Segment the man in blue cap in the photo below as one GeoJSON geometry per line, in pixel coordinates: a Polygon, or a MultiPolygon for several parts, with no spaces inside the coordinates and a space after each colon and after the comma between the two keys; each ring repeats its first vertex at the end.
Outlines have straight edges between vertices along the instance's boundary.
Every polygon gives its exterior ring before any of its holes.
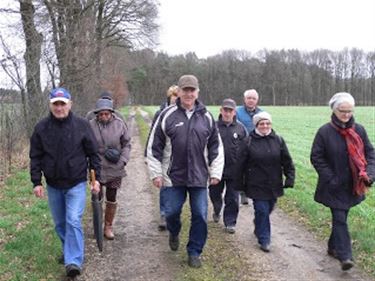
{"type": "MultiPolygon", "coordinates": [[[[44,188],[42,182],[42,173],[46,182],[49,206],[55,226],[55,230],[62,243],[63,257],[60,262],[64,262],[67,276],[73,278],[81,273],[84,256],[84,240],[81,222],[85,206],[88,169],[93,169],[96,173],[96,178],[100,181],[100,160],[98,154],[97,143],[88,121],[71,113],[72,102],[70,93],[65,88],[58,88],[51,91],[49,97],[50,114],[37,123],[30,140],[30,172],[35,196],[40,198],[44,197],[44,188]]],[[[91,191],[96,193],[100,191],[99,181],[91,183],[91,191]]]]}

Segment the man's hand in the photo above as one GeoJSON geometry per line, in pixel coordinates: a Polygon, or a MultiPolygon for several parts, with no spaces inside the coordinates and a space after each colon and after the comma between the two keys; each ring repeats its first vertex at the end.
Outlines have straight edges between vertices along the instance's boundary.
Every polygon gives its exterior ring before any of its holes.
{"type": "Polygon", "coordinates": [[[37,185],[39,186],[35,186],[33,190],[35,196],[39,198],[43,198],[44,196],[44,189],[42,185],[37,185]]]}
{"type": "Polygon", "coordinates": [[[161,188],[163,185],[163,178],[161,177],[157,177],[152,180],[153,181],[153,185],[158,188],[161,188]]]}
{"type": "Polygon", "coordinates": [[[215,178],[210,178],[210,185],[216,185],[221,181],[219,179],[215,178]]]}
{"type": "Polygon", "coordinates": [[[100,191],[100,184],[99,182],[95,180],[94,184],[93,182],[92,184],[91,182],[90,189],[93,194],[98,194],[100,191]]]}

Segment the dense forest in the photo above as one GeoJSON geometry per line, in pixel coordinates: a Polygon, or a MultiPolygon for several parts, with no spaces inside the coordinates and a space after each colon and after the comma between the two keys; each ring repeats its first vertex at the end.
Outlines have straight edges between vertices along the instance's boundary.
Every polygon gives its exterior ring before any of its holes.
{"type": "Polygon", "coordinates": [[[245,51],[229,50],[215,56],[200,59],[193,53],[177,56],[169,56],[163,53],[157,53],[150,50],[144,50],[132,53],[132,58],[137,66],[131,70],[128,82],[132,104],[159,104],[166,89],[177,80],[180,75],[187,73],[195,74],[200,81],[200,97],[207,104],[219,104],[224,97],[234,97],[239,103],[242,99],[242,94],[246,89],[253,88],[257,89],[260,94],[262,104],[273,105],[325,105],[334,92],[345,91],[352,93],[358,105],[374,105],[375,81],[375,53],[366,53],[358,49],[347,49],[337,52],[322,49],[311,52],[302,52],[298,50],[263,50],[253,55],[245,51]]]}

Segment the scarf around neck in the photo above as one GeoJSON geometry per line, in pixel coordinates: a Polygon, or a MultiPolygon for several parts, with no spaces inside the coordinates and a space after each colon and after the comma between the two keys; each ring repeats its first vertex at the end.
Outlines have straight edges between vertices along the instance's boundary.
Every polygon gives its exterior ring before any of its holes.
{"type": "Polygon", "coordinates": [[[333,113],[330,125],[331,124],[345,140],[348,152],[349,160],[349,165],[352,173],[353,183],[353,194],[359,196],[364,195],[368,189],[365,183],[370,181],[366,171],[367,162],[365,157],[364,148],[364,144],[361,138],[354,128],[354,119],[353,117],[346,123],[341,123],[333,113]]]}

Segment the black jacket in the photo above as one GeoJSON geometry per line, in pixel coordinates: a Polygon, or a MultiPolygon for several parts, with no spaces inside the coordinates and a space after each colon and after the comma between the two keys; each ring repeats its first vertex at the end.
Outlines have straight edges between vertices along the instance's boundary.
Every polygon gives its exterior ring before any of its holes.
{"type": "Polygon", "coordinates": [[[34,186],[41,185],[42,172],[48,185],[57,188],[67,189],[72,187],[79,183],[87,180],[87,175],[88,167],[95,170],[97,180],[100,180],[100,160],[97,151],[97,143],[89,124],[87,120],[76,116],[71,111],[66,119],[61,120],[57,119],[51,114],[47,117],[41,120],[35,127],[30,140],[30,166],[31,180],[34,186]]]}
{"type": "Polygon", "coordinates": [[[222,121],[221,115],[219,115],[219,119],[216,123],[219,130],[220,136],[222,140],[224,148],[225,161],[223,174],[222,179],[237,179],[239,174],[238,172],[240,169],[240,158],[241,148],[246,144],[247,138],[247,131],[243,124],[237,121],[235,116],[232,123],[228,125],[222,121]]]}
{"type": "Polygon", "coordinates": [[[250,134],[249,139],[242,157],[244,158],[245,176],[245,192],[247,196],[253,199],[266,200],[276,199],[284,194],[283,187],[293,187],[295,176],[295,168],[287,147],[285,141],[273,131],[267,136],[260,136],[253,130],[250,134]],[[285,177],[285,182],[283,179],[283,173],[285,177]]]}
{"type": "MultiPolygon", "coordinates": [[[[314,199],[318,202],[328,207],[342,209],[346,210],[364,200],[365,196],[357,196],[353,195],[353,185],[352,174],[350,169],[347,148],[345,140],[331,124],[327,123],[319,129],[315,137],[312,147],[310,159],[318,174],[318,181],[314,199]]],[[[355,131],[359,134],[364,144],[365,155],[367,162],[367,172],[369,177],[373,180],[375,179],[375,158],[374,149],[369,140],[365,130],[360,124],[355,123],[354,127],[355,131]]],[[[353,118],[350,122],[354,122],[353,118]]]]}

